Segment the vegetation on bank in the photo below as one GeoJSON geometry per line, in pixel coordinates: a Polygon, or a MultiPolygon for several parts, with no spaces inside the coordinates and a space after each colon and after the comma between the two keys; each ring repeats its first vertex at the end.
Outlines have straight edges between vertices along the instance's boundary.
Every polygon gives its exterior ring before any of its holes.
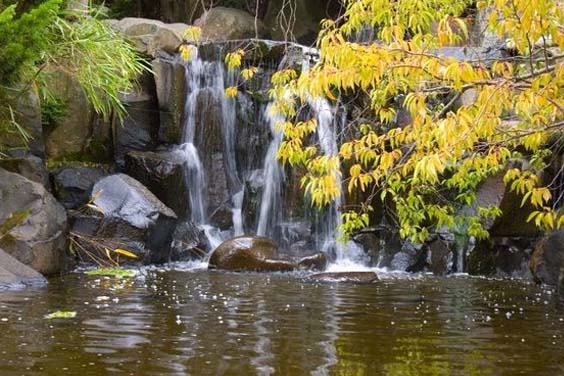
{"type": "Polygon", "coordinates": [[[103,21],[104,15],[101,11],[89,8],[67,8],[67,2],[60,0],[45,0],[36,2],[22,1],[0,1],[0,83],[0,132],[20,134],[24,141],[29,141],[29,135],[15,121],[14,110],[16,102],[28,91],[34,89],[37,85],[42,102],[44,121],[47,125],[56,118],[64,115],[64,105],[59,102],[55,93],[50,92],[45,84],[53,73],[60,71],[75,78],[96,112],[109,119],[110,115],[124,116],[126,110],[119,98],[119,92],[131,90],[138,75],[149,68],[131,45],[107,23],[103,21]]]}

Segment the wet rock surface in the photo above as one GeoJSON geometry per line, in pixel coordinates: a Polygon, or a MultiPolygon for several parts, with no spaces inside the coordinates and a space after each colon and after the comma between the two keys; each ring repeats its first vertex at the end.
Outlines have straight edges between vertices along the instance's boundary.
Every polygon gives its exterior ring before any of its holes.
{"type": "Polygon", "coordinates": [[[552,233],[541,239],[535,248],[531,258],[530,265],[531,271],[536,281],[545,284],[556,286],[558,283],[561,268],[564,263],[564,230],[560,230],[552,233]]]}
{"type": "Polygon", "coordinates": [[[62,205],[46,190],[44,186],[19,175],[0,169],[0,232],[0,247],[9,254],[24,264],[45,275],[57,273],[64,268],[64,257],[67,245],[67,215],[62,205]]]}
{"type": "Polygon", "coordinates": [[[315,254],[301,258],[298,263],[298,266],[300,269],[315,270],[321,271],[326,269],[328,263],[328,259],[325,253],[320,252],[315,254]]]}
{"type": "Polygon", "coordinates": [[[307,278],[310,280],[318,282],[327,282],[332,283],[339,282],[361,284],[367,284],[372,283],[378,280],[376,273],[372,272],[329,272],[325,273],[321,273],[315,274],[307,278]]]}
{"type": "Polygon", "coordinates": [[[278,259],[278,246],[268,238],[260,237],[241,236],[227,240],[220,245],[212,254],[209,261],[209,269],[225,270],[230,271],[247,271],[266,272],[289,271],[295,270],[297,267],[295,263],[291,261],[278,259]]]}
{"type": "Polygon", "coordinates": [[[0,249],[0,289],[5,288],[18,287],[24,285],[38,285],[47,283],[47,281],[40,273],[25,265],[16,259],[0,249]]]}

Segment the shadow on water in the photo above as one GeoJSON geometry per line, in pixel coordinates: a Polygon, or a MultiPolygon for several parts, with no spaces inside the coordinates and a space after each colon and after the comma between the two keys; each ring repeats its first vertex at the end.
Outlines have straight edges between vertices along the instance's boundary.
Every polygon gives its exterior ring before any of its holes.
{"type": "Polygon", "coordinates": [[[425,276],[413,277],[388,275],[373,285],[321,284],[310,282],[295,274],[235,274],[188,270],[174,267],[169,269],[148,268],[134,281],[90,277],[76,273],[53,281],[46,287],[17,291],[3,291],[0,295],[0,331],[3,336],[0,352],[0,375],[94,375],[113,374],[136,375],[503,375],[527,374],[555,375],[564,373],[564,312],[556,309],[552,290],[519,281],[502,281],[462,277],[437,279],[425,276]],[[43,316],[58,309],[78,312],[76,319],[48,320],[43,316]]]}

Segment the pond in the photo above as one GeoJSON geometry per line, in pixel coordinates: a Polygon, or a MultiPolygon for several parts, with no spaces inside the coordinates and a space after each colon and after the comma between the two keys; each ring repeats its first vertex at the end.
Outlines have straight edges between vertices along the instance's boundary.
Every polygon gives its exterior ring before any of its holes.
{"type": "Polygon", "coordinates": [[[134,280],[87,276],[79,272],[51,280],[48,286],[21,290],[0,292],[0,375],[226,375],[506,375],[525,374],[548,375],[564,374],[564,313],[555,306],[552,290],[523,281],[474,278],[463,276],[444,278],[381,272],[381,281],[368,285],[314,283],[305,279],[303,274],[233,274],[194,269],[191,265],[180,264],[164,268],[146,268],[134,280]],[[76,311],[76,318],[48,320],[44,316],[57,310],[76,311]]]}

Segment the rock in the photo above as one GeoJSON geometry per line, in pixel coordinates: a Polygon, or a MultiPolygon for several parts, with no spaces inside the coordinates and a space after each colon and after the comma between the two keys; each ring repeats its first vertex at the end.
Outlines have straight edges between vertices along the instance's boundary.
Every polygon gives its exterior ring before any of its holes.
{"type": "Polygon", "coordinates": [[[449,273],[453,270],[453,262],[454,254],[452,250],[453,243],[444,240],[440,238],[438,238],[432,242],[428,246],[427,262],[429,270],[435,275],[443,276],[449,273]]]}
{"type": "Polygon", "coordinates": [[[205,235],[205,232],[189,221],[186,221],[179,223],[174,232],[171,247],[171,252],[170,261],[186,261],[196,259],[202,259],[208,254],[211,247],[205,235]]]}
{"type": "Polygon", "coordinates": [[[121,95],[121,99],[127,109],[127,114],[120,123],[116,126],[115,133],[115,158],[118,166],[122,167],[124,164],[124,156],[130,151],[145,151],[154,149],[158,143],[158,136],[160,123],[159,112],[159,108],[155,80],[151,74],[146,74],[140,79],[135,91],[121,95]]]}
{"type": "Polygon", "coordinates": [[[488,239],[478,241],[467,257],[465,271],[472,275],[493,276],[507,278],[515,278],[530,279],[529,263],[533,249],[532,240],[525,238],[491,237],[488,239]]]}
{"type": "Polygon", "coordinates": [[[140,182],[145,186],[160,200],[167,206],[173,210],[179,218],[187,218],[190,210],[188,196],[187,185],[185,181],[185,167],[186,160],[181,154],[175,151],[148,152],[135,151],[128,153],[125,157],[125,171],[131,176],[140,182]]]}
{"type": "Polygon", "coordinates": [[[201,40],[221,41],[268,37],[268,32],[263,22],[256,19],[250,14],[244,11],[236,9],[223,7],[215,7],[206,12],[198,19],[194,23],[194,25],[200,27],[202,30],[201,40]]]}
{"type": "Polygon", "coordinates": [[[45,139],[47,156],[52,159],[75,158],[86,151],[91,133],[91,130],[94,117],[94,111],[81,88],[76,78],[62,69],[49,71],[47,76],[46,83],[49,90],[53,92],[63,105],[65,110],[65,116],[56,120],[54,124],[50,124],[46,129],[45,139]]]}
{"type": "Polygon", "coordinates": [[[0,169],[0,231],[0,246],[9,254],[24,264],[45,275],[57,273],[63,268],[64,257],[67,246],[67,218],[65,210],[41,184],[33,182],[20,175],[0,169]]]}
{"type": "Polygon", "coordinates": [[[170,53],[174,53],[178,51],[178,47],[182,44],[185,32],[189,25],[182,23],[177,23],[167,24],[157,20],[141,18],[132,18],[128,17],[113,23],[112,26],[134,42],[139,52],[144,53],[152,57],[157,57],[160,50],[170,53]]]}
{"type": "Polygon", "coordinates": [[[559,280],[557,290],[558,299],[561,306],[564,306],[564,265],[562,265],[560,271],[559,280]]]}
{"type": "Polygon", "coordinates": [[[152,68],[154,73],[158,103],[160,122],[158,137],[160,142],[175,144],[180,144],[182,141],[184,123],[183,122],[184,107],[186,100],[187,93],[186,82],[186,68],[181,64],[167,59],[161,58],[152,61],[152,68]]]}
{"type": "Polygon", "coordinates": [[[23,264],[19,261],[2,250],[0,248],[0,289],[4,287],[11,287],[23,285],[29,285],[44,284],[48,282],[41,274],[29,267],[23,264]]]}
{"type": "Polygon", "coordinates": [[[360,284],[369,284],[374,282],[378,280],[376,273],[372,272],[330,272],[326,273],[320,273],[312,275],[308,279],[318,282],[340,282],[360,284]]]}
{"type": "Polygon", "coordinates": [[[474,61],[483,63],[490,66],[495,61],[508,57],[508,55],[506,51],[500,48],[484,47],[471,47],[465,46],[463,47],[444,47],[440,48],[435,52],[439,55],[453,58],[462,61],[474,61]]]}
{"type": "Polygon", "coordinates": [[[318,35],[320,21],[325,18],[329,18],[336,19],[340,12],[339,1],[315,0],[293,0],[291,7],[283,0],[270,0],[268,6],[265,18],[265,23],[269,28],[275,40],[285,40],[289,37],[304,45],[313,45],[318,35]]]}
{"type": "MultiPolygon", "coordinates": [[[[97,181],[92,190],[92,195],[96,197],[93,203],[103,215],[97,225],[95,218],[87,222],[83,219],[77,223],[86,228],[95,228],[93,232],[96,237],[110,242],[114,241],[122,243],[124,247],[139,256],[139,261],[145,263],[159,263],[168,261],[170,257],[170,247],[173,233],[177,223],[177,217],[173,211],[165,205],[145,187],[135,179],[123,174],[114,174],[97,181]]],[[[73,230],[77,227],[75,222],[73,230]]]]}
{"type": "Polygon", "coordinates": [[[556,286],[558,282],[561,267],[564,263],[564,230],[560,230],[551,233],[539,241],[535,248],[529,265],[534,278],[537,282],[549,285],[556,286]]]}
{"type": "MultiPolygon", "coordinates": [[[[39,95],[36,85],[32,84],[29,88],[4,89],[6,97],[1,100],[11,105],[14,113],[15,121],[32,137],[28,144],[22,138],[17,131],[7,132],[3,130],[0,134],[0,144],[4,153],[15,157],[20,157],[28,152],[39,157],[44,157],[45,153],[44,134],[41,116],[41,108],[39,95]]],[[[11,121],[12,119],[0,119],[0,121],[11,121]]],[[[4,114],[4,116],[11,117],[9,113],[4,114]]]]}
{"type": "Polygon", "coordinates": [[[52,173],[52,177],[54,190],[54,194],[62,205],[67,209],[76,209],[82,206],[88,202],[90,198],[93,185],[100,179],[108,174],[100,168],[81,166],[70,166],[57,169],[52,173]]]}
{"type": "Polygon", "coordinates": [[[316,270],[320,271],[325,270],[328,263],[327,255],[323,252],[319,252],[312,255],[301,258],[298,263],[298,267],[301,269],[316,270]]]}
{"type": "Polygon", "coordinates": [[[278,259],[278,248],[276,244],[267,238],[261,237],[240,236],[224,241],[212,254],[209,261],[209,269],[213,269],[233,271],[247,271],[266,272],[291,271],[296,269],[297,265],[290,261],[278,259]]]}
{"type": "Polygon", "coordinates": [[[19,158],[8,158],[0,159],[0,168],[4,168],[5,170],[19,174],[27,178],[32,181],[42,184],[44,187],[48,188],[50,184],[49,181],[49,173],[43,160],[35,155],[30,154],[19,158]]]}

